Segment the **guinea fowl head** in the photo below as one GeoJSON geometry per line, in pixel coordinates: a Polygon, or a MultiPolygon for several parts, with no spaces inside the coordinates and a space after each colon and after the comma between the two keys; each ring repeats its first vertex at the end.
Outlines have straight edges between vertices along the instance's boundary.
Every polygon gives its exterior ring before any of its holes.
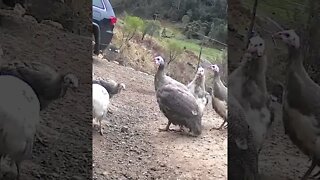
{"type": "Polygon", "coordinates": [[[77,77],[75,77],[77,76],[71,73],[69,73],[65,75],[64,74],[63,83],[66,86],[64,87],[70,88],[75,91],[79,86],[79,81],[77,77]]]}
{"type": "Polygon", "coordinates": [[[284,30],[286,31],[281,31],[274,34],[273,35],[272,37],[276,39],[280,39],[281,40],[288,45],[293,47],[298,48],[300,47],[300,39],[299,37],[294,30],[284,30]]]}
{"type": "Polygon", "coordinates": [[[220,70],[218,65],[216,64],[214,64],[210,66],[211,69],[214,73],[215,77],[219,75],[220,70]]]}
{"type": "Polygon", "coordinates": [[[126,90],[126,87],[124,83],[119,83],[118,86],[118,91],[120,94],[121,90],[126,90]]]}
{"type": "Polygon", "coordinates": [[[255,36],[251,38],[250,37],[248,48],[247,47],[247,52],[253,54],[257,54],[258,58],[259,57],[263,56],[265,49],[265,41],[259,36],[255,36]]]}
{"type": "Polygon", "coordinates": [[[154,59],[156,64],[159,65],[164,65],[164,59],[160,56],[156,56],[154,59]]]}
{"type": "Polygon", "coordinates": [[[199,67],[196,74],[198,75],[196,76],[202,76],[200,77],[204,76],[205,72],[203,67],[199,66],[199,67]]]}

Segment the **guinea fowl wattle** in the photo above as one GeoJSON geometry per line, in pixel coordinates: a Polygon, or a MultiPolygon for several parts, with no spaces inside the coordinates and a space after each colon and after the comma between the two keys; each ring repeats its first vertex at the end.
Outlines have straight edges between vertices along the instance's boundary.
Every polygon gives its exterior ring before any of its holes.
{"type": "Polygon", "coordinates": [[[43,110],[53,101],[57,99],[61,98],[65,96],[69,87],[73,90],[77,89],[79,85],[78,79],[75,75],[70,73],[64,74],[59,73],[51,67],[45,64],[38,62],[29,62],[17,61],[15,62],[10,62],[1,64],[0,69],[0,75],[11,75],[19,78],[24,81],[31,86],[37,95],[40,102],[41,110],[43,110]]]}
{"type": "MultiPolygon", "coordinates": [[[[277,33],[273,35],[274,38],[282,40],[288,47],[288,54],[287,77],[284,89],[282,102],[283,104],[283,121],[285,132],[290,138],[293,143],[305,154],[312,159],[312,163],[310,167],[304,175],[302,179],[307,179],[315,167],[320,165],[320,123],[320,86],[317,84],[310,78],[303,65],[303,60],[300,47],[300,39],[294,30],[285,30],[277,33]]],[[[319,175],[320,172],[316,174],[319,175]]]]}

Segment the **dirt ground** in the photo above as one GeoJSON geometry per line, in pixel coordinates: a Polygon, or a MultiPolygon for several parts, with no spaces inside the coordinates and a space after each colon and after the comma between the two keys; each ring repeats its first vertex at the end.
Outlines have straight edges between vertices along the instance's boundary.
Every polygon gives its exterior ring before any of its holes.
{"type": "MultiPolygon", "coordinates": [[[[79,88],[77,92],[68,91],[64,99],[58,100],[49,105],[48,109],[41,113],[42,122],[39,129],[41,138],[46,141],[44,146],[37,141],[35,141],[32,159],[21,163],[21,179],[25,180],[44,179],[89,179],[91,176],[91,163],[92,155],[91,142],[92,144],[91,135],[92,130],[91,121],[91,65],[92,61],[91,52],[91,39],[79,36],[59,30],[49,26],[30,21],[29,18],[18,17],[8,10],[0,10],[0,15],[4,15],[1,20],[0,33],[0,44],[4,53],[1,62],[16,60],[33,61],[39,61],[50,65],[61,72],[71,72],[78,76],[79,80],[79,88]]],[[[10,178],[1,177],[9,180],[10,178]]],[[[16,168],[13,168],[14,173],[16,168]]]]}
{"type": "MultiPolygon", "coordinates": [[[[93,132],[93,172],[94,179],[203,179],[227,179],[227,130],[217,131],[208,131],[213,127],[218,127],[223,120],[214,112],[210,103],[207,108],[203,120],[203,131],[201,136],[196,138],[187,136],[176,132],[159,132],[158,128],[166,126],[167,120],[160,111],[156,99],[154,89],[154,76],[136,71],[131,68],[117,65],[104,59],[95,58],[93,64],[94,78],[100,77],[113,79],[118,82],[122,82],[126,84],[126,90],[115,96],[111,100],[110,112],[104,124],[104,136],[100,136],[96,127],[93,132]]],[[[172,125],[172,128],[179,128],[172,125]]]]}

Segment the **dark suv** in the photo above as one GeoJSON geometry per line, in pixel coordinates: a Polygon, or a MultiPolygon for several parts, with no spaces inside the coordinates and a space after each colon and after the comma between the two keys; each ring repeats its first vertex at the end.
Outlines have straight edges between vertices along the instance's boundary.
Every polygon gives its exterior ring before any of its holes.
{"type": "Polygon", "coordinates": [[[115,25],[117,21],[117,19],[115,16],[112,6],[109,1],[110,0],[93,0],[92,3],[92,16],[93,28],[94,46],[93,53],[95,54],[99,54],[99,51],[104,49],[108,46],[112,39],[113,35],[113,30],[115,25]]]}

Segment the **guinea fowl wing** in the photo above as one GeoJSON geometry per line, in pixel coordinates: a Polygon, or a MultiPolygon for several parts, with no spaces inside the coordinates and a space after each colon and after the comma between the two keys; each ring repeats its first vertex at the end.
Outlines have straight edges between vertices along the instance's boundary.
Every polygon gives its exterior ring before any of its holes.
{"type": "Polygon", "coordinates": [[[157,91],[157,100],[159,104],[159,105],[168,110],[175,113],[177,116],[182,117],[188,118],[195,117],[199,116],[200,114],[198,105],[196,102],[196,100],[190,92],[184,90],[179,88],[180,87],[174,86],[169,84],[164,86],[157,91]]]}

